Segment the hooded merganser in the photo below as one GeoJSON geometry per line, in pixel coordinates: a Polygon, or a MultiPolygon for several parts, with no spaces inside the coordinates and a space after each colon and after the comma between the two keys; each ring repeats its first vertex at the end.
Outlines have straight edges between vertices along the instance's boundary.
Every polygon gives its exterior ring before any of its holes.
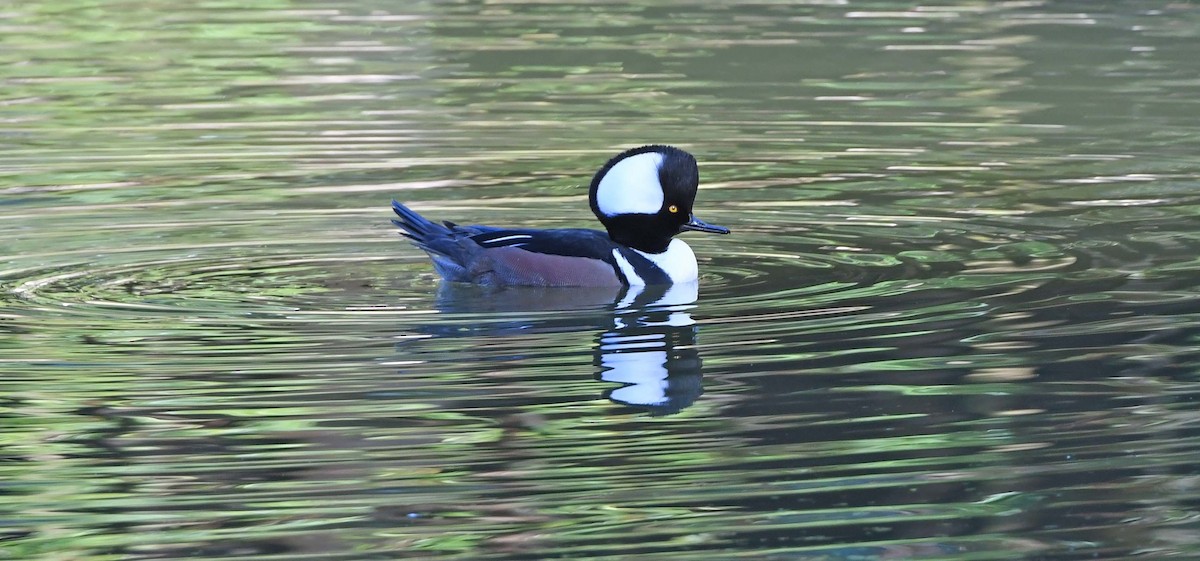
{"type": "Polygon", "coordinates": [[[608,232],[586,229],[517,229],[433,223],[395,200],[391,204],[399,219],[392,220],[415,245],[430,254],[436,271],[446,280],[498,286],[638,286],[693,282],[699,277],[694,253],[686,243],[672,237],[684,230],[728,234],[729,229],[700,221],[691,213],[698,186],[698,168],[693,155],[671,146],[649,145],[627,150],[608,161],[592,178],[589,196],[591,209],[608,232]]]}

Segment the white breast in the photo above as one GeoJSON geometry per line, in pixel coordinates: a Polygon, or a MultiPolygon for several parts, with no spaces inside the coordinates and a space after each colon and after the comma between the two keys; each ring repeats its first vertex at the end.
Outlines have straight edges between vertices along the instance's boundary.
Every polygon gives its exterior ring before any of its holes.
{"type": "MultiPolygon", "coordinates": [[[[698,268],[694,254],[686,243],[678,239],[672,239],[665,252],[659,253],[650,253],[634,250],[652,262],[665,272],[674,284],[695,282],[698,278],[698,268]]],[[[647,284],[636,272],[632,264],[623,257],[618,250],[613,249],[614,257],[629,283],[640,286],[647,284]]]]}

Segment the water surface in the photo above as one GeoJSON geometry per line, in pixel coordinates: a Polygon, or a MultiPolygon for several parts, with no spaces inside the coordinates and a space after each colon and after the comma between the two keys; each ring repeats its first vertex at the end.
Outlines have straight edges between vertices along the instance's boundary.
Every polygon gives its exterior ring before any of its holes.
{"type": "Polygon", "coordinates": [[[585,2],[259,2],[41,2],[8,5],[0,18],[0,386],[2,390],[0,556],[15,559],[1045,559],[1050,560],[1200,557],[1200,431],[1196,419],[1200,326],[1200,160],[1196,159],[1199,12],[1192,2],[730,2],[608,6],[585,2]],[[585,189],[593,171],[618,150],[650,141],[682,145],[701,161],[700,216],[733,229],[734,236],[687,235],[703,271],[696,291],[495,290],[440,285],[423,254],[400,240],[387,220],[393,196],[436,219],[534,227],[592,226],[585,189]]]}

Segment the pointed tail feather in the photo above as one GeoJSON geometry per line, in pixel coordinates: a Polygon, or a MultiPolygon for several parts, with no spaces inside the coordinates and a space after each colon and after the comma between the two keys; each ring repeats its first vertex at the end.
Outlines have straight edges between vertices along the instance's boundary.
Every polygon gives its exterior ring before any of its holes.
{"type": "Polygon", "coordinates": [[[392,208],[399,219],[391,219],[392,223],[401,229],[401,234],[410,239],[416,246],[429,254],[433,262],[435,270],[445,279],[455,281],[470,281],[469,275],[463,264],[467,260],[462,247],[455,238],[452,223],[447,222],[445,226],[429,220],[395,200],[392,200],[392,208]]]}
{"type": "Polygon", "coordinates": [[[395,200],[391,201],[392,208],[399,219],[392,219],[392,223],[402,230],[402,234],[420,244],[426,244],[435,238],[443,236],[447,237],[451,236],[451,231],[444,226],[434,223],[395,200]]]}

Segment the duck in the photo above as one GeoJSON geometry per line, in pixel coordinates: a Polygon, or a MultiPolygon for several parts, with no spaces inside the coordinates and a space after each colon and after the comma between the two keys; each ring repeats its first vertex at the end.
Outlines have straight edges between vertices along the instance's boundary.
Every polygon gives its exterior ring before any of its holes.
{"type": "Polygon", "coordinates": [[[729,235],[729,228],[706,223],[692,213],[700,181],[696,159],[689,152],[672,146],[655,144],[631,148],[609,159],[594,175],[589,186],[589,205],[605,231],[577,228],[551,229],[508,228],[477,225],[461,226],[449,221],[433,222],[394,199],[391,206],[397,218],[391,221],[407,239],[430,256],[435,271],[446,281],[492,286],[590,287],[651,286],[698,282],[699,273],[694,251],[675,235],[689,231],[729,235]]]}

